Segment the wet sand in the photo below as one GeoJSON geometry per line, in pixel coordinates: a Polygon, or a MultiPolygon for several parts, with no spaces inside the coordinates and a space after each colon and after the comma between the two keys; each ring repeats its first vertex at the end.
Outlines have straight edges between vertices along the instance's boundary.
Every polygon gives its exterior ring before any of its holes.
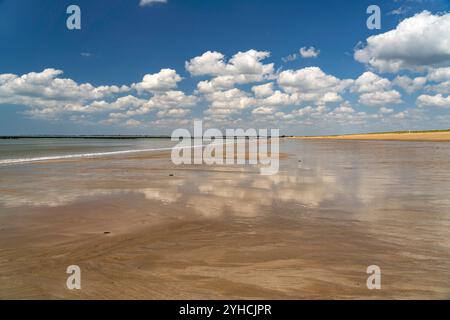
{"type": "Polygon", "coordinates": [[[450,142],[450,131],[445,132],[422,132],[414,133],[416,132],[407,133],[387,133],[365,134],[340,135],[334,136],[325,136],[303,137],[293,137],[293,139],[307,139],[330,140],[374,140],[397,141],[441,141],[450,142]]]}
{"type": "Polygon", "coordinates": [[[262,176],[256,166],[174,166],[168,153],[47,162],[0,167],[0,299],[7,299],[226,299],[230,298],[311,299],[446,299],[450,298],[450,144],[414,142],[295,140],[285,139],[281,144],[282,157],[278,175],[262,176]],[[65,268],[74,264],[81,267],[82,290],[67,290],[65,268]],[[367,290],[366,267],[377,264],[382,270],[382,290],[367,290]]]}

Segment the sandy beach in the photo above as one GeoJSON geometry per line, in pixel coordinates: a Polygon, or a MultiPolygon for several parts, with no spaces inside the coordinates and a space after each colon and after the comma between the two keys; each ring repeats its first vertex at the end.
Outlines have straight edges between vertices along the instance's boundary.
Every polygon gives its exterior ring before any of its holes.
{"type": "Polygon", "coordinates": [[[262,176],[255,166],[176,166],[171,163],[169,153],[162,152],[89,159],[61,160],[0,167],[0,299],[235,299],[338,299],[448,299],[450,295],[450,234],[450,166],[449,162],[450,148],[447,144],[406,142],[301,140],[285,139],[281,143],[280,173],[272,176],[262,176]],[[377,264],[382,269],[382,290],[367,290],[366,267],[377,264]],[[68,290],[66,269],[70,264],[81,267],[81,290],[68,290]]]}
{"type": "Polygon", "coordinates": [[[450,142],[450,131],[443,131],[441,132],[418,132],[386,133],[378,133],[358,134],[344,135],[322,136],[314,136],[306,137],[300,136],[291,138],[296,139],[308,139],[331,140],[374,140],[397,141],[439,141],[450,142]]]}

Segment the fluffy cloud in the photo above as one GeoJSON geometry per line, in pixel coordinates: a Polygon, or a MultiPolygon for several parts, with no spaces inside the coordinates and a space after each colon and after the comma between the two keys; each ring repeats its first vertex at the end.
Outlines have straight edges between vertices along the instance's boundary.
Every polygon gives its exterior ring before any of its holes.
{"type": "Polygon", "coordinates": [[[365,93],[379,91],[384,91],[391,88],[391,82],[387,79],[379,76],[371,72],[364,72],[360,77],[356,79],[352,88],[352,91],[360,93],[365,93]]]}
{"type": "Polygon", "coordinates": [[[85,112],[88,113],[110,111],[116,111],[128,109],[134,109],[139,107],[145,104],[147,100],[140,99],[131,95],[126,95],[128,96],[120,97],[116,100],[112,102],[107,102],[103,100],[99,101],[95,101],[87,105],[76,104],[74,105],[67,105],[64,110],[67,111],[85,112]]]}
{"type": "Polygon", "coordinates": [[[265,84],[256,86],[253,86],[251,90],[252,90],[256,97],[257,97],[259,98],[264,97],[262,98],[270,96],[274,93],[273,88],[273,83],[269,83],[265,84]]]}
{"type": "Polygon", "coordinates": [[[317,50],[313,47],[305,48],[307,47],[302,47],[299,51],[301,57],[304,58],[313,58],[317,57],[320,53],[320,50],[317,50]]]}
{"type": "Polygon", "coordinates": [[[315,110],[313,107],[309,106],[306,107],[294,110],[292,113],[293,116],[296,117],[301,117],[312,114],[315,110]]]}
{"type": "Polygon", "coordinates": [[[125,126],[132,127],[136,127],[142,125],[142,122],[134,119],[131,119],[127,120],[125,124],[127,125],[125,126]]]}
{"type": "Polygon", "coordinates": [[[350,80],[341,80],[331,75],[326,75],[319,67],[309,67],[297,70],[287,70],[280,73],[277,80],[278,84],[287,92],[317,93],[336,92],[340,92],[350,85],[354,81],[350,80]]]}
{"type": "Polygon", "coordinates": [[[320,105],[324,105],[328,103],[334,103],[342,101],[342,97],[340,95],[335,92],[326,92],[320,99],[319,97],[318,104],[320,105]]]}
{"type": "MultiPolygon", "coordinates": [[[[0,74],[0,104],[10,104],[23,105],[29,108],[24,113],[31,117],[52,120],[57,120],[65,115],[72,121],[90,121],[90,117],[96,114],[109,113],[109,119],[99,120],[103,124],[121,124],[121,120],[136,116],[141,116],[149,113],[154,110],[161,116],[175,117],[179,115],[185,115],[191,111],[182,109],[196,105],[198,98],[192,95],[187,95],[181,91],[173,90],[182,79],[173,69],[162,69],[159,73],[145,75],[142,82],[126,86],[100,86],[96,87],[88,83],[78,84],[70,79],[59,78],[63,71],[49,68],[39,72],[32,72],[19,76],[12,74],[0,74]],[[130,94],[123,96],[117,96],[131,91],[136,88],[138,94],[149,93],[151,98],[143,99],[130,94]]],[[[136,126],[136,122],[131,121],[122,124],[129,127],[132,122],[136,126]]]]}
{"type": "Polygon", "coordinates": [[[384,106],[392,104],[398,104],[402,102],[401,98],[401,94],[397,91],[395,90],[389,90],[391,91],[377,92],[373,92],[365,93],[360,96],[359,101],[362,104],[369,106],[384,106]]]}
{"type": "Polygon", "coordinates": [[[441,94],[438,94],[433,96],[429,95],[420,95],[417,99],[417,104],[421,107],[431,107],[446,108],[450,108],[450,96],[445,97],[441,94]]]}
{"type": "Polygon", "coordinates": [[[307,47],[303,47],[299,50],[298,54],[296,53],[291,54],[285,57],[283,57],[281,58],[284,63],[285,61],[285,63],[297,60],[299,57],[306,58],[315,58],[320,55],[320,50],[317,50],[312,46],[308,48],[307,47]]]}
{"type": "Polygon", "coordinates": [[[214,76],[231,75],[269,75],[273,73],[273,63],[265,65],[260,61],[270,56],[270,52],[266,51],[257,51],[252,49],[245,52],[239,52],[232,57],[227,63],[225,63],[223,53],[207,51],[203,55],[191,59],[190,61],[186,62],[186,68],[193,76],[208,75],[214,76]]]}
{"type": "Polygon", "coordinates": [[[411,94],[416,91],[422,89],[427,81],[427,77],[422,77],[410,78],[407,76],[398,76],[393,80],[394,84],[398,86],[404,90],[408,93],[411,94]]]}
{"type": "Polygon", "coordinates": [[[76,103],[82,103],[90,100],[101,99],[117,94],[129,91],[128,86],[100,86],[96,87],[88,83],[80,84],[71,79],[63,78],[58,78],[64,71],[49,68],[39,72],[32,72],[19,76],[12,74],[4,74],[0,75],[0,104],[13,104],[24,105],[32,107],[54,108],[76,103]]]}
{"type": "MultiPolygon", "coordinates": [[[[333,123],[344,125],[364,125],[385,119],[411,119],[413,114],[422,115],[409,109],[399,112],[392,107],[402,102],[402,96],[393,86],[402,88],[405,93],[412,94],[417,91],[441,93],[436,95],[420,95],[416,102],[419,107],[450,107],[450,97],[442,94],[450,92],[450,68],[440,67],[428,68],[423,76],[411,77],[411,73],[403,73],[390,80],[370,71],[365,72],[355,79],[342,79],[324,72],[318,67],[309,67],[275,72],[274,63],[263,63],[271,54],[266,51],[249,50],[237,53],[227,60],[222,53],[209,51],[186,62],[186,70],[193,76],[202,77],[193,92],[189,94],[177,89],[182,78],[175,70],[167,68],[153,74],[146,74],[141,81],[127,86],[94,86],[88,83],[80,84],[71,79],[62,78],[62,71],[50,68],[39,72],[31,72],[20,76],[13,74],[0,74],[0,104],[15,104],[27,106],[26,114],[32,117],[56,120],[64,118],[72,122],[96,123],[126,127],[151,127],[165,128],[191,121],[193,113],[209,121],[229,125],[245,125],[253,121],[260,124],[294,126],[299,124],[328,126],[333,123]],[[379,108],[365,112],[364,108],[374,106],[379,108]],[[359,105],[354,106],[349,101],[358,100],[359,105]]],[[[430,111],[424,108],[414,108],[424,114],[430,111]]]]}
{"type": "Polygon", "coordinates": [[[382,113],[387,114],[394,112],[394,109],[390,108],[382,107],[378,110],[382,113]]]}
{"type": "Polygon", "coordinates": [[[224,61],[224,55],[221,53],[208,51],[200,56],[193,58],[189,61],[185,63],[186,70],[193,76],[210,75],[216,75],[223,74],[226,69],[226,65],[224,61]]]}
{"type": "Polygon", "coordinates": [[[428,80],[433,81],[440,82],[438,81],[450,80],[450,67],[445,67],[447,68],[436,68],[429,71],[428,76],[427,75],[428,80]]]}
{"type": "Polygon", "coordinates": [[[205,113],[210,115],[221,116],[229,115],[238,113],[244,109],[248,108],[251,106],[255,106],[255,100],[246,92],[236,88],[224,91],[217,91],[207,95],[206,98],[210,103],[210,107],[205,113]]]}
{"type": "Polygon", "coordinates": [[[289,62],[297,60],[298,56],[296,53],[292,53],[294,54],[288,54],[290,55],[281,58],[282,61],[286,63],[289,62]]]}
{"type": "Polygon", "coordinates": [[[438,84],[432,85],[427,86],[426,89],[429,91],[438,92],[436,93],[446,94],[450,93],[450,80],[448,81],[442,82],[438,84]]]}
{"type": "Polygon", "coordinates": [[[161,118],[168,117],[173,117],[177,118],[179,117],[183,117],[190,113],[190,111],[189,109],[177,108],[170,108],[172,109],[167,109],[159,111],[157,114],[157,116],[161,118]]]}
{"type": "Polygon", "coordinates": [[[339,113],[353,113],[356,111],[347,103],[345,104],[343,104],[334,110],[334,112],[339,113]]]}
{"type": "Polygon", "coordinates": [[[148,92],[152,92],[167,91],[173,89],[177,87],[177,83],[183,79],[179,76],[175,70],[171,69],[161,69],[158,73],[152,74],[147,74],[143,77],[142,82],[132,85],[132,87],[136,89],[139,93],[148,92]]]}
{"type": "Polygon", "coordinates": [[[445,67],[447,68],[437,68],[430,70],[427,76],[427,80],[431,83],[427,86],[427,90],[432,91],[443,94],[447,94],[450,93],[450,67],[445,67]]]}
{"type": "Polygon", "coordinates": [[[266,51],[257,51],[252,49],[245,52],[239,52],[233,56],[228,62],[225,62],[225,56],[221,53],[208,51],[201,55],[186,62],[185,66],[187,71],[194,76],[215,76],[212,80],[200,82],[198,86],[199,91],[204,92],[210,92],[223,89],[229,89],[236,84],[242,84],[261,81],[272,78],[274,74],[274,63],[264,64],[261,61],[269,57],[270,53],[266,51]]]}
{"type": "Polygon", "coordinates": [[[393,118],[398,119],[404,119],[408,116],[408,112],[407,111],[404,111],[397,113],[394,115],[393,114],[393,118]]]}
{"type": "Polygon", "coordinates": [[[421,70],[425,68],[442,64],[450,61],[450,43],[449,39],[450,21],[450,13],[434,15],[427,11],[425,11],[402,21],[395,29],[382,34],[372,36],[367,39],[367,45],[363,48],[356,50],[354,56],[356,60],[367,64],[377,69],[382,72],[396,72],[402,69],[421,70]]]}
{"type": "Polygon", "coordinates": [[[187,95],[181,91],[169,91],[156,94],[143,104],[140,105],[139,108],[134,109],[130,109],[123,115],[126,116],[144,115],[156,110],[165,110],[173,108],[188,108],[196,105],[198,98],[192,95],[187,95]]]}
{"type": "MultiPolygon", "coordinates": [[[[302,101],[302,97],[300,95],[296,94],[289,94],[279,91],[281,90],[276,90],[270,95],[263,98],[264,99],[258,99],[257,102],[258,105],[271,106],[281,106],[294,105],[298,104],[302,101]]],[[[256,96],[259,98],[262,98],[260,97],[256,96]]]]}
{"type": "Polygon", "coordinates": [[[252,109],[252,114],[259,115],[270,115],[275,113],[276,112],[274,108],[270,107],[266,107],[265,106],[261,107],[258,107],[253,110],[252,109]]]}

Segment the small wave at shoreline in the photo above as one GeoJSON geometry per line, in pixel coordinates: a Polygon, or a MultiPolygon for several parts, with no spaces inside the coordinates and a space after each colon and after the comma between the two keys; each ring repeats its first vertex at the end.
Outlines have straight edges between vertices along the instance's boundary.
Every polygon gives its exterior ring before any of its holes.
{"type": "MultiPolygon", "coordinates": [[[[46,161],[57,160],[73,159],[80,158],[91,158],[105,156],[109,156],[125,154],[141,153],[145,152],[168,151],[180,149],[196,148],[208,146],[208,145],[193,145],[195,146],[171,147],[143,149],[122,150],[118,151],[102,152],[93,153],[73,154],[65,155],[51,156],[28,158],[10,159],[6,159],[0,160],[0,165],[5,165],[20,164],[25,163],[46,161]]],[[[209,145],[210,146],[219,145],[226,145],[230,143],[221,143],[209,145]]]]}
{"type": "Polygon", "coordinates": [[[116,151],[104,152],[91,153],[75,154],[64,155],[52,156],[38,157],[30,158],[8,159],[0,160],[0,165],[16,164],[45,161],[58,160],[72,159],[79,158],[90,158],[104,156],[109,156],[125,154],[141,153],[146,152],[165,151],[169,151],[175,149],[195,148],[199,147],[203,147],[203,145],[197,145],[199,146],[179,147],[151,148],[152,149],[137,149],[116,151]]]}

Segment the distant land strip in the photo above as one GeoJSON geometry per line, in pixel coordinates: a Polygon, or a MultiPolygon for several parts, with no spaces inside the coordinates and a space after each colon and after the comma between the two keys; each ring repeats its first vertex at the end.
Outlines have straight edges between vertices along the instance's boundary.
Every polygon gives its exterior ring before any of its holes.
{"type": "MultiPolygon", "coordinates": [[[[161,136],[139,135],[12,135],[8,136],[0,136],[0,139],[170,139],[172,136],[161,136]]],[[[234,138],[244,138],[249,139],[249,136],[234,136],[234,138]]],[[[227,137],[228,136],[222,136],[223,139],[232,138],[231,136],[227,137]]],[[[271,139],[271,135],[262,137],[271,139]]],[[[203,137],[191,137],[191,139],[201,138],[203,137]]],[[[283,138],[288,137],[283,135],[279,138],[283,138]]],[[[253,138],[260,138],[258,135],[253,138]]]]}
{"type": "Polygon", "coordinates": [[[0,139],[40,139],[44,138],[59,139],[166,139],[171,137],[169,136],[160,136],[138,135],[12,135],[8,136],[0,136],[0,139]]]}
{"type": "Polygon", "coordinates": [[[399,141],[423,141],[450,142],[450,129],[446,129],[444,130],[433,130],[421,131],[417,130],[405,131],[381,132],[365,133],[338,135],[314,136],[293,136],[289,138],[295,139],[316,140],[376,140],[399,141]]]}

